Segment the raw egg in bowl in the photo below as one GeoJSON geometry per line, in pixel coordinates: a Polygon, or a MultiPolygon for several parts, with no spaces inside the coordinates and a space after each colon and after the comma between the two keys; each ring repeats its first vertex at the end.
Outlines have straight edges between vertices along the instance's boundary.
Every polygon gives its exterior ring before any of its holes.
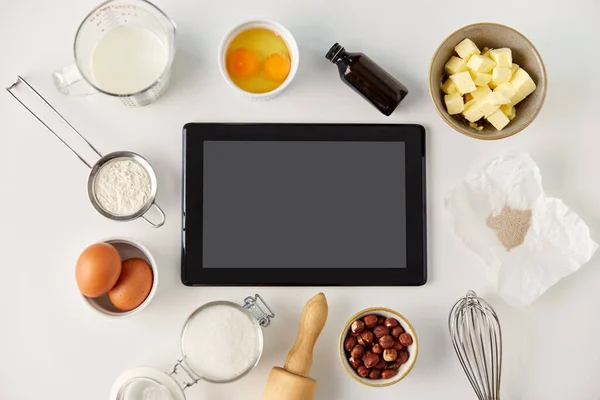
{"type": "Polygon", "coordinates": [[[227,33],[221,42],[218,61],[222,76],[233,89],[249,98],[267,100],[279,95],[292,81],[297,71],[299,63],[299,51],[293,35],[283,26],[273,21],[261,20],[242,23],[227,33]]]}

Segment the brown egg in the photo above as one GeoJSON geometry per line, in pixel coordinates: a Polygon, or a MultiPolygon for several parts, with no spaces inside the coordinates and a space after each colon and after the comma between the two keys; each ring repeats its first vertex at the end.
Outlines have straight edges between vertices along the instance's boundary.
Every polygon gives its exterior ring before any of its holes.
{"type": "Polygon", "coordinates": [[[97,243],[86,248],[79,257],[76,267],[76,281],[80,291],[84,296],[92,298],[99,297],[109,292],[116,283],[121,273],[121,258],[116,248],[110,244],[104,243],[97,243]]]}
{"type": "Polygon", "coordinates": [[[150,292],[153,282],[153,273],[151,268],[147,262],[139,258],[134,258],[126,260],[122,264],[122,269],[121,274],[116,284],[108,294],[110,300],[115,307],[123,311],[129,311],[135,309],[144,302],[150,292]]]}

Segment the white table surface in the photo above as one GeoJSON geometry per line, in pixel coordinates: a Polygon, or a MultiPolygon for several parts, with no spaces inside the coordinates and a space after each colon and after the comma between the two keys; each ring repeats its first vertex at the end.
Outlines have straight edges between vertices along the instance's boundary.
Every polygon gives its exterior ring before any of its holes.
{"type": "MultiPolygon", "coordinates": [[[[159,102],[144,108],[127,108],[97,99],[64,97],[52,87],[50,71],[72,62],[72,40],[80,20],[96,5],[96,1],[3,0],[0,9],[0,83],[6,87],[21,73],[103,152],[126,149],[142,153],[155,167],[159,182],[158,201],[169,217],[164,227],[153,230],[142,221],[120,224],[100,217],[86,198],[87,169],[4,91],[0,98],[0,399],[106,399],[113,380],[126,368],[145,365],[168,370],[179,355],[180,331],[187,315],[198,305],[217,299],[240,300],[259,291],[275,309],[278,317],[265,333],[266,347],[261,363],[248,377],[229,385],[198,384],[187,392],[188,400],[260,399],[271,366],[281,365],[296,335],[296,327],[303,303],[321,288],[187,288],[180,283],[181,127],[189,121],[209,121],[420,123],[427,128],[427,160],[429,283],[421,288],[323,288],[331,305],[328,323],[317,345],[312,376],[320,381],[315,399],[469,399],[475,398],[450,345],[446,317],[455,299],[474,288],[495,307],[501,320],[504,336],[503,398],[510,399],[597,399],[600,388],[600,351],[598,347],[600,288],[599,255],[577,273],[562,281],[524,311],[509,307],[495,293],[495,284],[485,265],[454,236],[442,198],[468,171],[507,151],[528,151],[539,163],[548,195],[564,199],[589,225],[596,240],[600,239],[598,128],[600,41],[600,3],[596,0],[554,1],[453,2],[441,1],[329,1],[221,0],[211,5],[195,0],[156,0],[178,24],[177,55],[172,83],[159,102]],[[476,141],[450,130],[437,115],[427,93],[427,72],[432,53],[447,34],[464,25],[486,19],[518,28],[534,42],[545,60],[549,77],[549,93],[543,110],[536,122],[517,136],[497,142],[476,141]],[[74,264],[83,247],[108,236],[132,236],[148,246],[160,266],[160,287],[151,306],[131,319],[109,320],[91,312],[79,297],[74,280],[74,264]],[[267,103],[251,103],[235,95],[220,77],[216,64],[217,47],[223,33],[239,21],[254,17],[268,17],[285,24],[295,35],[301,51],[301,66],[295,82],[284,95],[267,103]],[[357,310],[377,304],[397,309],[414,322],[422,348],[414,371],[399,385],[377,390],[359,385],[347,376],[338,359],[337,340],[342,324],[357,310]],[[410,93],[396,112],[387,119],[339,82],[336,69],[323,56],[336,40],[348,49],[365,52],[408,86],[410,93]]],[[[54,118],[48,121],[67,135],[54,118]]],[[[39,103],[28,103],[44,114],[39,103]]]]}

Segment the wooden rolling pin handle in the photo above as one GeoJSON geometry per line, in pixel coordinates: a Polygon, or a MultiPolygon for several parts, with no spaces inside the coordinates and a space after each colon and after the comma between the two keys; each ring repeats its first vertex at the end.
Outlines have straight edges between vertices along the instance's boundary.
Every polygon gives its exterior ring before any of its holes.
{"type": "Polygon", "coordinates": [[[300,376],[308,377],[313,361],[313,352],[315,344],[326,323],[328,312],[328,305],[324,293],[319,293],[309,300],[306,304],[302,312],[298,334],[296,341],[294,345],[288,354],[284,367],[285,370],[300,376]]]}

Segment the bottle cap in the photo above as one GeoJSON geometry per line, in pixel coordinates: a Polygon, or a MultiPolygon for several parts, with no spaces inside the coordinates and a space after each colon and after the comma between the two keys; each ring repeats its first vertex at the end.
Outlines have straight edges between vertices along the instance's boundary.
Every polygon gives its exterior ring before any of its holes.
{"type": "Polygon", "coordinates": [[[335,62],[336,57],[337,57],[340,52],[344,51],[344,49],[339,43],[335,43],[327,53],[325,57],[332,62],[335,62]]]}

